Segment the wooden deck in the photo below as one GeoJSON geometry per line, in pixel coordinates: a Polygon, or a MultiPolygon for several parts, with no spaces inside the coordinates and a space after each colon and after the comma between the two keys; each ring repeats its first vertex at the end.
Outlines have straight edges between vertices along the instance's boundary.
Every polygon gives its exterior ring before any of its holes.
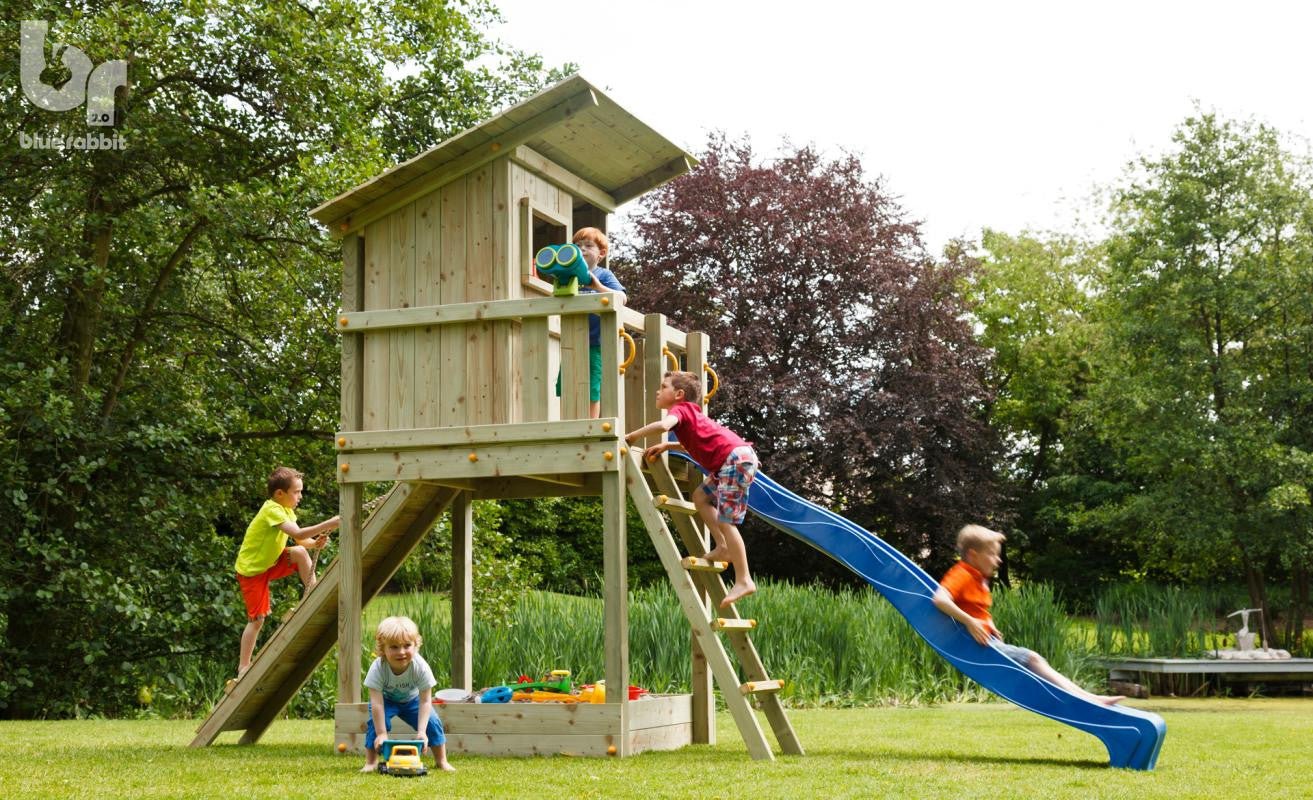
{"type": "Polygon", "coordinates": [[[1108,669],[1111,680],[1134,681],[1145,675],[1208,675],[1241,682],[1255,683],[1264,682],[1313,682],[1313,658],[1239,660],[1166,658],[1104,658],[1099,662],[1108,669]]]}

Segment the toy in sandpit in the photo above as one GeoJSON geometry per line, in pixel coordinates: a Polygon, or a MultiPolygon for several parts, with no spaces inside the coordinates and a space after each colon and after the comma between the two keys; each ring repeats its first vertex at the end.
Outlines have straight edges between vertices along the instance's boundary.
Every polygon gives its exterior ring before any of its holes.
{"type": "Polygon", "coordinates": [[[539,274],[550,278],[553,283],[553,296],[576,296],[580,287],[592,285],[594,279],[579,247],[569,243],[561,245],[550,245],[539,250],[534,259],[534,265],[539,274]]]}
{"type": "Polygon", "coordinates": [[[513,694],[512,689],[508,686],[497,686],[484,689],[476,695],[476,702],[493,704],[494,703],[507,703],[511,702],[513,694]]]}
{"type": "MultiPolygon", "coordinates": [[[[553,670],[550,675],[535,683],[525,675],[521,675],[517,683],[483,690],[480,694],[479,702],[509,702],[602,704],[606,702],[606,687],[604,679],[594,684],[585,684],[575,688],[571,686],[569,670],[553,670]],[[498,691],[496,700],[490,695],[498,691]]],[[[649,690],[631,684],[628,688],[628,700],[637,700],[649,694],[649,690]]]]}
{"type": "Polygon", "coordinates": [[[578,698],[572,694],[572,684],[570,680],[570,670],[552,670],[550,675],[537,682],[530,681],[527,675],[521,675],[516,684],[509,686],[513,691],[512,699],[516,701],[549,702],[578,702],[578,698]]]}
{"type": "Polygon", "coordinates": [[[427,774],[427,770],[421,761],[418,740],[389,740],[383,742],[380,755],[382,762],[377,769],[379,773],[397,777],[419,777],[427,774]]]}

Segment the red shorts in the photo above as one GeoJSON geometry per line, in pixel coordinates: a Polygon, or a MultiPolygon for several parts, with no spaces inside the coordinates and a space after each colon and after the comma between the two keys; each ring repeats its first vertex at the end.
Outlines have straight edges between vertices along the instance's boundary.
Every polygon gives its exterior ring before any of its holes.
{"type": "Polygon", "coordinates": [[[246,606],[249,621],[268,615],[271,607],[270,586],[271,581],[289,576],[297,572],[287,548],[282,553],[271,567],[259,575],[252,576],[236,575],[246,606]]]}

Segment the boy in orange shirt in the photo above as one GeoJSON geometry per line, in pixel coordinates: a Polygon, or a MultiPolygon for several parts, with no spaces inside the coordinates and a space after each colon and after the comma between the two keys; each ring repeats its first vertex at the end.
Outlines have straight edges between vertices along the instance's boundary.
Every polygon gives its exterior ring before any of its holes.
{"type": "Polygon", "coordinates": [[[990,612],[992,597],[988,582],[994,575],[1001,562],[1001,544],[1005,538],[1002,534],[978,525],[966,525],[957,536],[957,548],[961,559],[943,577],[932,601],[940,611],[962,624],[979,644],[988,645],[991,639],[997,639],[996,646],[1007,657],[1059,687],[1090,701],[1106,705],[1117,704],[1125,697],[1096,695],[1083,689],[1054,669],[1045,659],[1029,649],[1004,643],[1000,634],[993,624],[990,612]]]}

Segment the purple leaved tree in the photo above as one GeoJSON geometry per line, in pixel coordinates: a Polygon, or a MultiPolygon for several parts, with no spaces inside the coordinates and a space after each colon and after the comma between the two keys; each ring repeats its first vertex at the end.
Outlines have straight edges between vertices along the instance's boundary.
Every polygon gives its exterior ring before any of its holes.
{"type": "MultiPolygon", "coordinates": [[[[926,254],[916,222],[910,221],[877,179],[867,178],[858,159],[848,154],[829,161],[811,147],[792,148],[771,162],[757,158],[747,138],[735,142],[715,133],[695,170],[652,193],[632,220],[632,241],[618,242],[616,263],[634,308],[665,313],[679,328],[708,332],[721,387],[708,412],[757,444],[765,472],[795,491],[865,525],[934,571],[951,561],[953,534],[966,521],[997,522],[1001,501],[993,473],[997,441],[983,419],[988,396],[983,380],[988,354],[974,339],[958,285],[974,264],[958,250],[939,261],[926,254]]],[[[748,544],[755,571],[796,579],[841,576],[808,550],[778,545],[778,536],[761,525],[749,528],[748,544]]]]}

